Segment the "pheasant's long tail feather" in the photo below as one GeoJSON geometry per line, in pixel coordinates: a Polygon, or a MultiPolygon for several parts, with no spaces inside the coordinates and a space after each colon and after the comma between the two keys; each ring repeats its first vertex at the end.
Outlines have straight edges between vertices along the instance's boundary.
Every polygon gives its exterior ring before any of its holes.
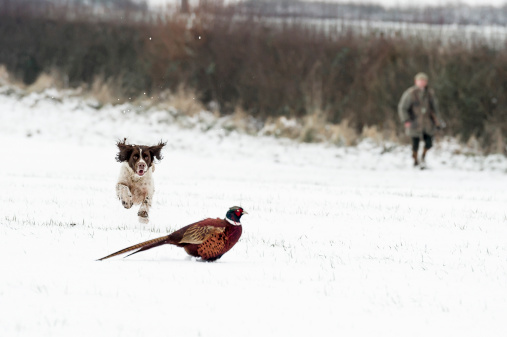
{"type": "Polygon", "coordinates": [[[99,259],[97,260],[99,261],[103,260],[119,255],[129,252],[133,250],[139,249],[139,250],[128,255],[127,256],[137,253],[144,250],[150,249],[155,247],[166,243],[171,243],[168,241],[169,237],[170,236],[164,236],[162,237],[150,240],[137,244],[114,253],[99,259]]]}
{"type": "MultiPolygon", "coordinates": [[[[146,250],[165,244],[170,243],[169,241],[165,240],[161,241],[157,241],[155,242],[142,247],[136,251],[133,252],[125,256],[125,258],[132,255],[140,252],[146,250]]],[[[166,237],[165,237],[166,239],[168,238],[166,237]]]]}

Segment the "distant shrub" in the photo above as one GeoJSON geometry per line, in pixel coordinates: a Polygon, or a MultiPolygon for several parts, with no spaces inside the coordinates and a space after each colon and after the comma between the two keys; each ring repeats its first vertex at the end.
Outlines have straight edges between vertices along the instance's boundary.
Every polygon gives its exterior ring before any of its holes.
{"type": "MultiPolygon", "coordinates": [[[[368,34],[360,34],[346,26],[309,25],[297,19],[268,19],[236,15],[233,8],[201,7],[189,15],[167,14],[154,17],[144,13],[102,14],[98,18],[79,8],[28,10],[24,7],[5,6],[8,0],[0,0],[0,63],[26,84],[34,83],[42,73],[61,74],[59,82],[71,87],[86,85],[91,91],[108,90],[101,97],[115,100],[146,95],[157,97],[168,91],[179,97],[188,96],[180,90],[185,88],[204,105],[212,105],[223,114],[231,114],[240,110],[259,119],[281,122],[280,117],[301,119],[303,127],[296,134],[304,141],[316,141],[326,122],[335,125],[336,142],[346,144],[356,142],[348,130],[355,130],[356,135],[373,132],[393,136],[393,132],[401,129],[396,112],[397,104],[403,91],[412,84],[414,74],[422,70],[429,74],[448,125],[447,134],[459,135],[464,142],[474,136],[487,150],[500,152],[507,136],[507,48],[493,48],[483,41],[460,39],[445,42],[438,39],[406,38],[393,34],[388,36],[372,31],[368,34]]],[[[293,133],[290,128],[282,132],[293,133]]]]}

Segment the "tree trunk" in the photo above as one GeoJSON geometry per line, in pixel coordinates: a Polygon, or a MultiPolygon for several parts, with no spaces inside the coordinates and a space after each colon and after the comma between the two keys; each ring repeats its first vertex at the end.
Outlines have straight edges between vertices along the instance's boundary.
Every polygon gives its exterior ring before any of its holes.
{"type": "Polygon", "coordinates": [[[189,0],[181,0],[181,12],[184,13],[189,13],[189,0]]]}

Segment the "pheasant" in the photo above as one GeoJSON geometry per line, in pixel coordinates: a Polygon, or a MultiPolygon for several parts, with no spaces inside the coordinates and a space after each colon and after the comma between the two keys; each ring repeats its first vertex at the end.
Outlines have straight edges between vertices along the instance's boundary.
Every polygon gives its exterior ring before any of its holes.
{"type": "Polygon", "coordinates": [[[179,247],[183,247],[188,254],[195,257],[199,257],[204,261],[214,261],[220,258],[236,244],[242,233],[242,227],[240,222],[241,216],[248,213],[238,206],[233,206],[227,211],[225,219],[215,218],[217,219],[208,218],[184,227],[166,236],[154,239],[126,248],[98,260],[100,261],[135,250],[137,250],[125,257],[165,244],[172,244],[179,247]]]}

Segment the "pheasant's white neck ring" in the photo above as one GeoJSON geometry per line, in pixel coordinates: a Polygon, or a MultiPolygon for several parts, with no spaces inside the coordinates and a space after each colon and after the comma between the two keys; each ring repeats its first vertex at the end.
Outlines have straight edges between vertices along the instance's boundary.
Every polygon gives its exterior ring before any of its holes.
{"type": "Polygon", "coordinates": [[[240,222],[236,222],[226,217],[226,219],[225,217],[226,221],[233,225],[237,226],[241,226],[241,223],[240,222]]]}

